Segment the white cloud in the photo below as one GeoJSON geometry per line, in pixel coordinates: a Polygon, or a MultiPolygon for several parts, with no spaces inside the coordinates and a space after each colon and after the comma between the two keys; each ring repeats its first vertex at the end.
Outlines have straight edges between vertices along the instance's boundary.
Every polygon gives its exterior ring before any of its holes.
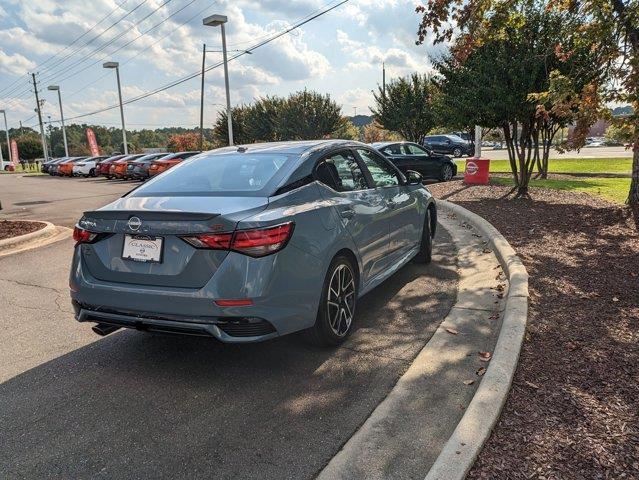
{"type": "Polygon", "coordinates": [[[18,75],[22,74],[27,70],[35,68],[35,63],[31,61],[22,55],[17,53],[11,55],[6,53],[0,49],[0,72],[1,72],[13,75],[18,75]]]}

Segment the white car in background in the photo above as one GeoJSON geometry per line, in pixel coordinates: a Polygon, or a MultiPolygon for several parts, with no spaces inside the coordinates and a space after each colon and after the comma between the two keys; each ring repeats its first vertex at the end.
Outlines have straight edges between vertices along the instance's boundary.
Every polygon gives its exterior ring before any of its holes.
{"type": "Polygon", "coordinates": [[[73,165],[73,176],[79,176],[81,175],[85,177],[95,176],[95,171],[96,163],[101,160],[109,157],[105,156],[98,156],[96,157],[89,157],[73,165]]]}

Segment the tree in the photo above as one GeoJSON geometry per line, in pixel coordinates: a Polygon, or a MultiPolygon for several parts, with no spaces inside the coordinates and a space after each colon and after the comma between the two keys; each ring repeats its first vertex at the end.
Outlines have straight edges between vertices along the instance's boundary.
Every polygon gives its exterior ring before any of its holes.
{"type": "Polygon", "coordinates": [[[282,104],[277,123],[282,140],[306,140],[323,138],[332,134],[342,126],[341,107],[327,95],[305,90],[290,95],[282,104]]]}
{"type": "Polygon", "coordinates": [[[16,137],[14,137],[17,143],[20,158],[28,160],[44,157],[41,140],[39,135],[34,133],[32,134],[27,134],[16,137]]]}
{"type": "Polygon", "coordinates": [[[389,131],[382,128],[379,124],[374,121],[374,122],[365,126],[363,132],[363,136],[362,141],[366,143],[372,143],[384,141],[401,141],[402,137],[398,133],[389,131]]]}
{"type": "Polygon", "coordinates": [[[605,134],[605,138],[607,142],[614,144],[620,144],[624,145],[628,144],[632,141],[634,132],[631,125],[623,121],[617,121],[609,126],[606,130],[605,134]]]}
{"type": "Polygon", "coordinates": [[[451,41],[453,30],[441,21],[458,18],[461,33],[454,39],[449,55],[434,63],[442,78],[440,85],[442,96],[435,101],[441,115],[449,115],[461,128],[464,123],[502,129],[509,157],[517,197],[527,197],[529,181],[535,165],[544,173],[547,169],[549,149],[555,134],[573,118],[591,119],[591,109],[585,107],[598,92],[599,70],[592,68],[593,63],[589,49],[581,46],[576,35],[583,23],[581,18],[550,10],[546,1],[520,0],[509,2],[471,0],[463,4],[452,0],[443,0],[436,5],[447,5],[443,10],[422,7],[423,18],[419,33],[421,41],[427,28],[433,29],[436,41],[451,41]]]}
{"type": "Polygon", "coordinates": [[[272,96],[268,96],[263,98],[258,99],[253,106],[249,107],[246,117],[246,123],[245,127],[248,137],[254,139],[254,141],[280,141],[282,132],[279,131],[279,119],[284,103],[284,99],[272,96]]]}
{"type": "Polygon", "coordinates": [[[168,147],[169,151],[173,152],[177,152],[190,151],[198,150],[199,146],[199,135],[195,133],[185,133],[183,134],[176,134],[171,136],[168,143],[168,147]]]}
{"type": "Polygon", "coordinates": [[[340,127],[329,136],[332,138],[348,140],[360,140],[360,129],[355,126],[347,117],[343,117],[340,127]]]}
{"type": "MultiPolygon", "coordinates": [[[[625,120],[632,126],[634,147],[632,180],[627,201],[639,212],[639,0],[534,0],[505,2],[501,0],[438,0],[428,2],[427,6],[418,6],[416,10],[423,16],[417,33],[418,37],[417,43],[422,43],[432,30],[435,43],[452,42],[451,54],[461,61],[487,40],[497,38],[503,34],[503,29],[495,27],[495,23],[513,24],[512,8],[527,6],[548,12],[564,14],[569,21],[577,19],[580,23],[579,28],[566,32],[573,38],[575,47],[596,54],[596,72],[603,72],[599,81],[582,88],[583,96],[574,118],[577,127],[572,148],[583,146],[587,132],[588,122],[592,121],[593,113],[608,101],[617,101],[631,104],[635,113],[625,120]]],[[[570,52],[559,43],[557,47],[561,56],[570,52]]]]}
{"type": "Polygon", "coordinates": [[[392,80],[386,87],[385,92],[382,87],[378,87],[378,91],[374,93],[375,107],[371,109],[376,122],[384,129],[397,132],[403,137],[410,141],[419,142],[423,136],[434,126],[433,100],[435,91],[435,84],[432,77],[415,73],[409,77],[392,80]]]}

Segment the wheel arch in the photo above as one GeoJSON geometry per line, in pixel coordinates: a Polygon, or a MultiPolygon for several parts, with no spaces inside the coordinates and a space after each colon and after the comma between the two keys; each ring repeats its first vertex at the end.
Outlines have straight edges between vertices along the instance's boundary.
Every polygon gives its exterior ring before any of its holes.
{"type": "Polygon", "coordinates": [[[355,270],[355,274],[357,278],[357,287],[359,291],[361,284],[361,267],[359,263],[358,259],[354,252],[350,248],[344,247],[336,252],[332,257],[328,265],[330,265],[335,258],[339,256],[344,256],[350,260],[355,270]]]}

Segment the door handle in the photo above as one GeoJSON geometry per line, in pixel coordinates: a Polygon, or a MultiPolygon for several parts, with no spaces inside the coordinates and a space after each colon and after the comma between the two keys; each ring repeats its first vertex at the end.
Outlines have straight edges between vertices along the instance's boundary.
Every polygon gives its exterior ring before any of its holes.
{"type": "Polygon", "coordinates": [[[354,210],[350,209],[340,210],[340,216],[344,218],[352,218],[355,214],[354,210]]]}

